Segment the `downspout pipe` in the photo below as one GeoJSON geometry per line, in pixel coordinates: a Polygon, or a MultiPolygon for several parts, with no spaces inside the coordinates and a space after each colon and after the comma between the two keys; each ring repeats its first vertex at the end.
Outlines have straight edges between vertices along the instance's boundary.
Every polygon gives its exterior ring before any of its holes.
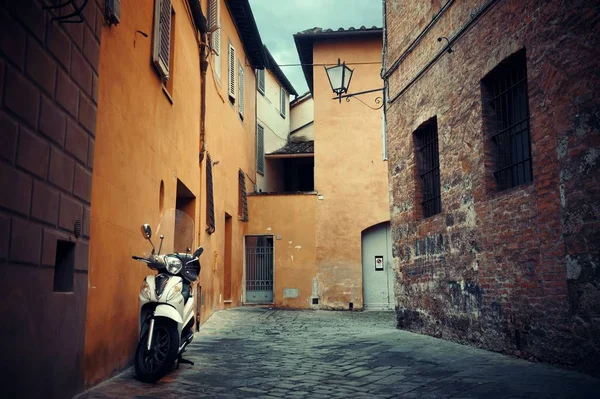
{"type": "MultiPolygon", "coordinates": [[[[201,63],[201,81],[200,94],[201,98],[200,119],[200,135],[201,147],[199,153],[199,163],[202,163],[204,159],[206,150],[205,141],[206,130],[205,126],[206,114],[206,78],[208,66],[206,46],[200,46],[199,50],[201,63]]],[[[205,42],[207,37],[206,33],[202,33],[202,41],[205,42]]]]}
{"type": "Polygon", "coordinates": [[[207,42],[207,34],[208,28],[206,18],[203,13],[199,1],[195,0],[188,0],[192,14],[196,27],[200,32],[201,36],[198,42],[198,46],[200,61],[201,82],[200,87],[200,99],[201,103],[200,112],[200,137],[201,147],[199,150],[199,163],[202,163],[204,159],[206,150],[205,141],[205,137],[206,133],[205,129],[206,109],[206,77],[208,66],[208,58],[210,55],[210,51],[207,51],[208,47],[207,42]]]}

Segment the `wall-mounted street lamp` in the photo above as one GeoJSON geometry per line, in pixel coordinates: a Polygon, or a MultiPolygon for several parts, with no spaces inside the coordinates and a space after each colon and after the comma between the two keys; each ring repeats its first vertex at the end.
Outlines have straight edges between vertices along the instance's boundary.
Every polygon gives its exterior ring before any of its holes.
{"type": "Polygon", "coordinates": [[[340,64],[340,60],[338,57],[338,64],[328,68],[324,67],[330,84],[332,89],[334,93],[338,95],[339,102],[341,103],[342,94],[347,93],[352,76],[353,70],[347,67],[345,63],[340,64]]]}
{"type": "MultiPolygon", "coordinates": [[[[354,71],[347,66],[346,66],[345,62],[341,63],[339,57],[337,65],[329,67],[324,67],[332,90],[337,96],[332,98],[333,100],[337,99],[341,104],[341,99],[345,98],[348,103],[351,98],[360,95],[385,90],[382,88],[373,89],[360,92],[347,94],[352,76],[354,71]]],[[[363,101],[358,98],[356,99],[358,100],[370,108],[375,110],[380,109],[384,105],[381,97],[375,97],[375,104],[382,104],[377,107],[371,107],[363,101]]]]}

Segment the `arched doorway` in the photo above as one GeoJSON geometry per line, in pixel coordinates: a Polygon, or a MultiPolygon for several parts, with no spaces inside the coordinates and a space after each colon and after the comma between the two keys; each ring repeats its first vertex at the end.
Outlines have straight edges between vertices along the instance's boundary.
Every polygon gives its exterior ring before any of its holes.
{"type": "Polygon", "coordinates": [[[394,295],[394,274],[392,264],[391,239],[389,222],[384,222],[370,227],[364,230],[361,234],[363,289],[364,310],[393,310],[395,302],[394,295]]]}

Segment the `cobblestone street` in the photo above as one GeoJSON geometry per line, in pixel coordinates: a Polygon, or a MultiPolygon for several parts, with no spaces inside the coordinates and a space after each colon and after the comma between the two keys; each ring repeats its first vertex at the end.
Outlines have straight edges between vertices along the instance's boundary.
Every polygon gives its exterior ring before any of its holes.
{"type": "Polygon", "coordinates": [[[354,398],[573,398],[595,397],[600,391],[600,380],[575,372],[542,364],[533,363],[429,337],[396,330],[394,312],[353,312],[289,311],[258,308],[240,308],[215,313],[202,327],[189,348],[186,358],[195,362],[195,366],[183,365],[156,384],[150,385],[137,382],[132,368],[80,396],[80,399],[217,397],[354,398]]]}

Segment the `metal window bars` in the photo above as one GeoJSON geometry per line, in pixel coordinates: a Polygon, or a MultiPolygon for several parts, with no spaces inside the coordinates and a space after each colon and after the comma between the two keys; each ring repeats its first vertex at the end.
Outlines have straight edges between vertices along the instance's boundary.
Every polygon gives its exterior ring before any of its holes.
{"type": "Polygon", "coordinates": [[[493,113],[493,127],[490,137],[492,142],[495,161],[494,175],[500,191],[532,181],[532,174],[531,151],[527,88],[527,77],[525,52],[523,50],[510,57],[502,63],[485,78],[484,83],[492,96],[490,106],[493,113]]]}
{"type": "Polygon", "coordinates": [[[433,118],[420,127],[415,133],[415,138],[417,146],[418,164],[418,170],[420,177],[421,185],[423,217],[427,218],[441,212],[441,194],[440,179],[439,154],[437,124],[436,118],[433,118]]]}

